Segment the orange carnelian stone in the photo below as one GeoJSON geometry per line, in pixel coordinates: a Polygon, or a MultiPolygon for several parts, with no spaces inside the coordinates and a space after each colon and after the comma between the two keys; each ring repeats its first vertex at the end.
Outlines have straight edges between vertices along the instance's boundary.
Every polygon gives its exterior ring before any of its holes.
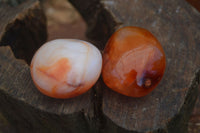
{"type": "Polygon", "coordinates": [[[155,37],[148,31],[142,28],[136,27],[124,27],[115,32],[108,41],[104,50],[103,57],[103,69],[102,73],[103,79],[106,85],[113,90],[127,96],[136,97],[141,97],[146,95],[152,91],[156,87],[160,81],[164,73],[166,61],[165,60],[165,54],[163,49],[161,45],[155,37]]]}

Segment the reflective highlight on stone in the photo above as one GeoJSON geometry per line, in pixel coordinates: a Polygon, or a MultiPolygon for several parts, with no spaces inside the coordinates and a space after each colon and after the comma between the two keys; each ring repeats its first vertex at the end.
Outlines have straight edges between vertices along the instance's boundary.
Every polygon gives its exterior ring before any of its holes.
{"type": "Polygon", "coordinates": [[[111,37],[107,43],[103,55],[103,68],[102,73],[103,79],[106,85],[113,90],[127,96],[136,97],[141,97],[146,95],[150,93],[158,84],[163,76],[165,69],[165,64],[166,64],[164,51],[161,45],[155,37],[148,31],[142,28],[136,27],[124,27],[115,32],[111,37]]]}
{"type": "Polygon", "coordinates": [[[82,94],[91,88],[99,78],[101,71],[102,63],[102,59],[100,51],[96,47],[89,43],[84,41],[71,39],[58,39],[46,43],[37,51],[32,60],[31,65],[31,72],[32,78],[35,84],[39,91],[48,96],[55,98],[69,98],[77,96],[82,94]]]}

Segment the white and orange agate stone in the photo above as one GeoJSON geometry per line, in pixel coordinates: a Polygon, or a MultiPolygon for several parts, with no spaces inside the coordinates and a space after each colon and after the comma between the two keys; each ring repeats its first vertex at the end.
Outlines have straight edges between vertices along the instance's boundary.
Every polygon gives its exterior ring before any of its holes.
{"type": "Polygon", "coordinates": [[[32,60],[31,65],[31,75],[34,82],[39,91],[48,96],[55,98],[71,98],[82,94],[87,91],[95,84],[99,77],[101,72],[102,64],[102,57],[100,51],[94,46],[90,43],[84,41],[72,39],[58,39],[46,43],[37,51],[32,60]]]}

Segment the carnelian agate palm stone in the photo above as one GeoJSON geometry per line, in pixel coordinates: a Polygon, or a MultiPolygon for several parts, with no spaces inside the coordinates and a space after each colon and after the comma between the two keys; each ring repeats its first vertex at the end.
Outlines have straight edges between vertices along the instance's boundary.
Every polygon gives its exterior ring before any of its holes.
{"type": "Polygon", "coordinates": [[[39,91],[48,96],[55,98],[69,98],[74,97],[80,95],[88,90],[93,86],[100,76],[102,64],[102,59],[100,51],[96,47],[89,43],[84,41],[79,40],[67,39],[59,39],[52,41],[48,42],[41,47],[36,53],[33,58],[31,64],[31,72],[32,78],[35,84],[39,91]]]}
{"type": "Polygon", "coordinates": [[[104,50],[103,57],[103,68],[102,73],[103,79],[106,85],[113,90],[127,96],[136,97],[141,97],[146,95],[152,91],[156,87],[160,81],[164,73],[166,61],[165,60],[165,55],[163,49],[161,45],[155,37],[148,31],[142,28],[136,27],[124,27],[115,32],[108,41],[104,50]]]}

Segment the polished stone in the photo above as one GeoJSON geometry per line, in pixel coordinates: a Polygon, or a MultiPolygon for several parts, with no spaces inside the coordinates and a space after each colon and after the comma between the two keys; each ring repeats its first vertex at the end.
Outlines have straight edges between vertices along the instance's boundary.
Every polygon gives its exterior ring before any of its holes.
{"type": "Polygon", "coordinates": [[[158,84],[163,76],[165,69],[165,65],[166,63],[164,50],[158,40],[148,31],[142,28],[137,27],[133,27],[125,27],[120,29],[113,34],[107,43],[103,55],[103,68],[102,73],[103,79],[106,85],[113,90],[124,95],[134,97],[141,97],[146,95],[150,93],[158,84]]]}

